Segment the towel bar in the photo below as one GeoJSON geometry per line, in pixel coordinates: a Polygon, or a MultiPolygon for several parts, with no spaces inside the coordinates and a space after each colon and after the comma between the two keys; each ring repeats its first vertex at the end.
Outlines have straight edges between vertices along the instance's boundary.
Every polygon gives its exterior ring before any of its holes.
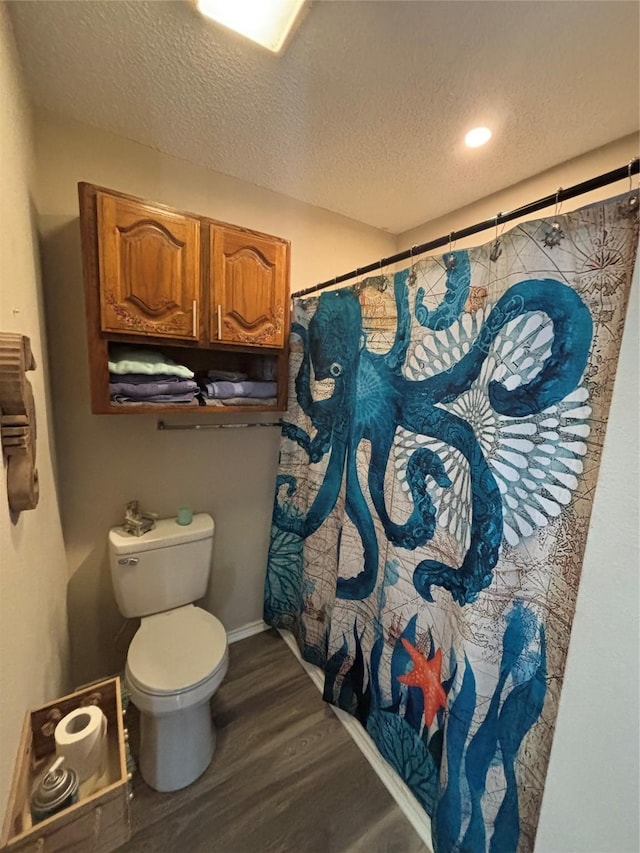
{"type": "Polygon", "coordinates": [[[282,420],[270,422],[244,423],[214,424],[215,423],[192,424],[168,424],[162,420],[157,421],[157,429],[165,431],[174,430],[197,430],[220,429],[250,428],[257,427],[282,427],[282,420]]]}

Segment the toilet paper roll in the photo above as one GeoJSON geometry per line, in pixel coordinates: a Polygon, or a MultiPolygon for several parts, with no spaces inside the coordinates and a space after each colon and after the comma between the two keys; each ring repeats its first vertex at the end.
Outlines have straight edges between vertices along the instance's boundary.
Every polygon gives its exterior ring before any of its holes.
{"type": "Polygon", "coordinates": [[[95,780],[104,773],[107,754],[107,719],[101,709],[94,705],[90,705],[76,709],[62,718],[56,726],[54,734],[57,756],[65,756],[66,764],[78,773],[80,784],[90,779],[95,780]]]}

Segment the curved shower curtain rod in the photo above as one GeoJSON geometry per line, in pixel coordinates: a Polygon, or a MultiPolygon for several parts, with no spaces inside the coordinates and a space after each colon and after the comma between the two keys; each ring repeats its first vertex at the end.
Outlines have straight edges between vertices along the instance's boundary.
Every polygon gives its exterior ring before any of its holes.
{"type": "Polygon", "coordinates": [[[329,280],[291,294],[292,298],[304,296],[369,272],[380,270],[384,267],[411,258],[451,243],[456,239],[460,239],[524,216],[569,199],[627,178],[640,172],[640,158],[634,158],[628,164],[565,189],[559,188],[557,192],[505,213],[498,213],[494,217],[458,231],[453,231],[439,238],[413,247],[363,267],[351,271],[329,280]]]}

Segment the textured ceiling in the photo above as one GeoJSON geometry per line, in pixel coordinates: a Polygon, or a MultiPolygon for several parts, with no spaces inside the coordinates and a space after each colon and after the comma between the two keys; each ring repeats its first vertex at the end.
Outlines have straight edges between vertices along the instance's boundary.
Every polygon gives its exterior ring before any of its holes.
{"type": "Polygon", "coordinates": [[[189,2],[114,2],[9,2],[16,39],[34,102],[53,111],[109,130],[171,154],[397,234],[639,129],[639,5],[635,2],[560,0],[553,2],[464,2],[372,2],[315,0],[284,55],[279,58],[201,18],[189,2]],[[495,137],[484,149],[469,150],[461,143],[465,131],[478,124],[489,124],[495,137]]]}

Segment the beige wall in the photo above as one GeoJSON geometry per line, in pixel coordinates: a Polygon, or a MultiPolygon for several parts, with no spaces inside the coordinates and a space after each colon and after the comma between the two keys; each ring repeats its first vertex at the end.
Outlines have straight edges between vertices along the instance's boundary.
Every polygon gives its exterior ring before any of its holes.
{"type": "Polygon", "coordinates": [[[37,421],[37,460],[40,484],[39,506],[15,516],[9,510],[3,470],[0,485],[0,820],[4,812],[25,712],[68,691],[68,650],[66,604],[66,559],[63,546],[54,471],[50,409],[39,262],[31,197],[33,166],[31,115],[24,92],[5,6],[0,4],[0,228],[0,331],[29,335],[37,369],[27,374],[34,392],[37,421]]]}
{"type": "MultiPolygon", "coordinates": [[[[137,498],[144,508],[169,517],[181,503],[212,514],[216,522],[212,581],[206,604],[230,630],[262,617],[262,596],[279,442],[279,429],[157,432],[155,416],[97,416],[90,413],[76,182],[87,181],[286,238],[292,242],[292,290],[299,289],[395,251],[395,237],[369,227],[171,157],[97,129],[42,113],[37,116],[38,207],[56,429],[58,438],[62,516],[69,564],[69,618],[74,678],[79,682],[121,669],[133,625],[127,625],[116,641],[122,622],[113,598],[108,569],[106,539],[108,528],[121,521],[126,501],[137,498]]],[[[185,415],[165,419],[177,422],[199,419],[185,415]]]]}
{"type": "MultiPolygon", "coordinates": [[[[638,263],[635,271],[583,567],[570,646],[536,842],[536,853],[602,853],[606,851],[626,853],[637,850],[639,783],[639,647],[638,624],[640,541],[639,403],[640,325],[638,263]]],[[[436,238],[553,193],[560,186],[567,187],[629,163],[639,153],[638,137],[633,135],[400,236],[399,251],[436,238]]],[[[561,207],[567,211],[629,190],[628,179],[571,201],[561,207]]],[[[465,248],[495,239],[493,229],[458,242],[455,248],[465,248]]]]}

